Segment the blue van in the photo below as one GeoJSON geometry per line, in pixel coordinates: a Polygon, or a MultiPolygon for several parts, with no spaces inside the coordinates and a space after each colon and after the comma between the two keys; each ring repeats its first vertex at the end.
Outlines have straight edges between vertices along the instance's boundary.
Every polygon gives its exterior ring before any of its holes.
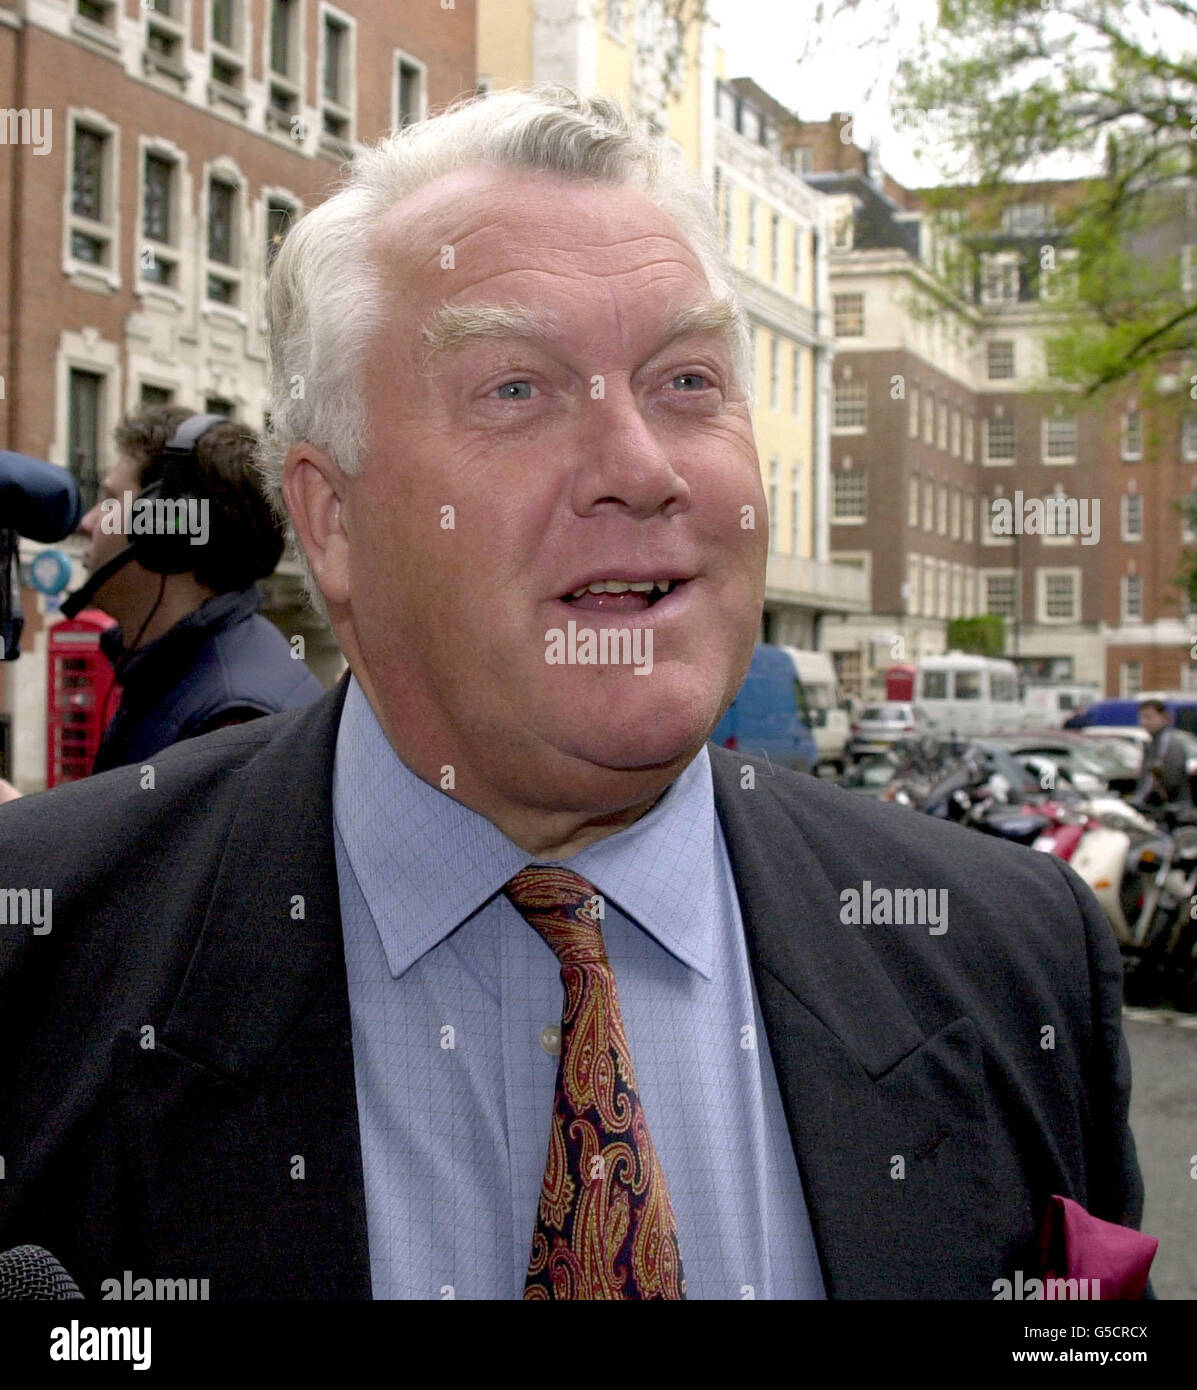
{"type": "Polygon", "coordinates": [[[776,646],[757,643],[746,679],[731,705],[711,735],[711,741],[721,746],[756,756],[767,754],[772,763],[806,772],[811,771],[817,764],[818,756],[803,688],[793,661],[786,651],[776,646]]]}
{"type": "Polygon", "coordinates": [[[1074,727],[1137,725],[1140,700],[1150,698],[1159,698],[1172,717],[1174,724],[1179,728],[1197,735],[1197,694],[1183,692],[1145,692],[1134,698],[1114,698],[1101,700],[1089,706],[1080,714],[1074,727]]]}

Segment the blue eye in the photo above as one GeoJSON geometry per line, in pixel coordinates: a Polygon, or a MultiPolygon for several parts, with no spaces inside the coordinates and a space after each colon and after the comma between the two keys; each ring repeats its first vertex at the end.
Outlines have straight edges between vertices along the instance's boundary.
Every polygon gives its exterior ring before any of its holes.
{"type": "Polygon", "coordinates": [[[532,384],[525,380],[516,380],[504,384],[494,389],[499,392],[506,392],[516,388],[525,389],[527,394],[502,396],[504,400],[524,400],[531,399],[532,384]]]}
{"type": "MultiPolygon", "coordinates": [[[[681,381],[696,381],[704,383],[706,385],[710,385],[710,380],[703,374],[695,372],[687,372],[676,376],[672,379],[671,384],[681,381]]],[[[697,389],[703,389],[702,386],[697,389]]]]}

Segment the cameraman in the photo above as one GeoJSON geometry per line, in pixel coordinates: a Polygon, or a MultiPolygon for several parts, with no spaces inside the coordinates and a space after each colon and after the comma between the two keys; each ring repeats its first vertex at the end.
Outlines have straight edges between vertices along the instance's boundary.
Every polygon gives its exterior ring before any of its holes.
{"type": "MultiPolygon", "coordinates": [[[[92,773],[147,759],[173,743],[268,714],[313,703],[324,690],[303,661],[294,659],[288,642],[274,625],[256,612],[262,598],[255,581],[272,574],[284,550],[284,538],[259,487],[253,457],[257,440],[251,431],[231,421],[212,426],[198,441],[198,477],[193,479],[197,496],[208,497],[213,520],[209,542],[197,548],[195,569],[181,574],[155,574],[133,559],[115,572],[93,596],[91,603],[118,621],[99,639],[123,687],[121,703],[102,740],[92,773]]],[[[119,502],[123,519],[127,500],[161,477],[162,465],[156,459],[182,422],[195,412],[173,405],[146,409],[125,418],[114,432],[119,458],[103,482],[100,499],[78,527],[89,540],[84,565],[92,574],[128,546],[128,536],[101,528],[105,500],[119,502]]],[[[0,804],[21,795],[0,779],[0,804]]]]}

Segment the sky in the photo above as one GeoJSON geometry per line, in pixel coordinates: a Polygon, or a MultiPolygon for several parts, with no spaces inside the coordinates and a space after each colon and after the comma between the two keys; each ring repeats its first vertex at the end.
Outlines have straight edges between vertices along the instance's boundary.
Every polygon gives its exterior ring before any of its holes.
{"type": "MultiPolygon", "coordinates": [[[[866,149],[874,138],[879,141],[882,167],[901,183],[912,188],[945,181],[944,169],[929,158],[915,159],[916,143],[929,150],[934,146],[934,124],[915,130],[911,121],[891,118],[889,84],[901,59],[916,50],[920,26],[934,24],[937,0],[898,0],[898,23],[890,33],[869,33],[868,14],[890,9],[881,0],[863,5],[861,14],[831,27],[818,60],[800,66],[797,61],[812,32],[817,0],[707,0],[715,26],[715,42],[727,52],[727,77],[747,76],[805,120],[827,119],[834,111],[852,113],[855,143],[866,149]]],[[[1194,26],[1149,0],[1123,0],[1122,13],[1148,44],[1173,57],[1179,47],[1194,48],[1194,26]]],[[[1036,171],[1043,177],[1076,177],[1095,167],[1094,163],[1060,159],[1047,162],[1036,171]]],[[[1071,23],[1062,13],[1058,22],[1071,23]]]]}

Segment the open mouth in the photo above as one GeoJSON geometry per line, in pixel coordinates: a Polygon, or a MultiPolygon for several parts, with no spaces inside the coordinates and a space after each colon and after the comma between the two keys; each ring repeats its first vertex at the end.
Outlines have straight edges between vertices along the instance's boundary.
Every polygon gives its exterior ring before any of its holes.
{"type": "Polygon", "coordinates": [[[570,593],[560,596],[560,601],[580,611],[615,613],[635,613],[651,608],[688,581],[680,579],[665,579],[635,582],[616,579],[594,581],[570,593]]]}

